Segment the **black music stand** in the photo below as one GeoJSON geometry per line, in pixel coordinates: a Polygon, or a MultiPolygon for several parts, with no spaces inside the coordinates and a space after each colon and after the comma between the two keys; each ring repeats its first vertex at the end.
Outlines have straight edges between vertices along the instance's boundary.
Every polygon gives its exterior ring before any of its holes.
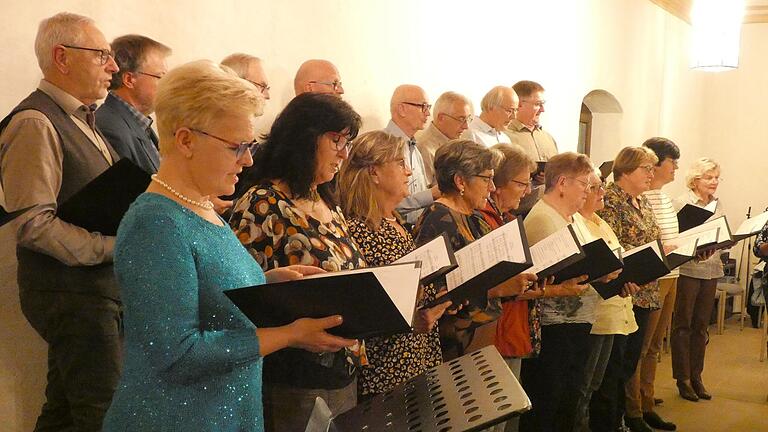
{"type": "Polygon", "coordinates": [[[342,432],[406,431],[413,432],[451,432],[480,431],[531,409],[530,401],[504,360],[494,346],[488,346],[436,367],[383,394],[377,396],[330,420],[330,430],[342,432]]]}

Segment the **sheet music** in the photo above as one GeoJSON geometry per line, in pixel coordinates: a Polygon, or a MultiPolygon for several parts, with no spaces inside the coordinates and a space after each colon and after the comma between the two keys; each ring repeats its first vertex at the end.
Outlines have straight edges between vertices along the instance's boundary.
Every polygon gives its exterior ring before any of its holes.
{"type": "MultiPolygon", "coordinates": [[[[684,243],[680,244],[677,248],[670,252],[670,254],[675,254],[683,256],[687,256],[691,257],[696,255],[696,250],[698,245],[699,239],[695,237],[689,239],[684,243]]],[[[715,237],[716,239],[716,232],[715,237]]]]}
{"type": "Polygon", "coordinates": [[[695,242],[698,245],[704,245],[718,243],[720,227],[716,227],[711,229],[703,230],[697,230],[697,227],[682,233],[676,238],[668,242],[669,245],[678,247],[674,252],[682,255],[686,255],[678,251],[678,250],[689,246],[691,242],[695,242]],[[695,230],[700,232],[689,233],[695,230]]]}
{"type": "Polygon", "coordinates": [[[714,214],[716,210],[718,204],[718,200],[714,200],[704,207],[703,208],[708,211],[714,214]]]}
{"type": "Polygon", "coordinates": [[[765,212],[746,220],[739,226],[734,235],[744,235],[757,233],[761,231],[768,221],[768,212],[765,212]]]}
{"type": "Polygon", "coordinates": [[[447,289],[452,290],[501,261],[517,262],[522,263],[526,261],[525,248],[520,233],[519,220],[513,220],[476,240],[455,253],[458,268],[446,275],[447,289]]]}
{"type": "MultiPolygon", "coordinates": [[[[731,231],[725,216],[721,216],[713,220],[708,221],[701,225],[682,232],[679,237],[682,238],[688,237],[692,235],[696,235],[718,228],[716,243],[720,243],[731,240],[731,231]]],[[[699,245],[703,246],[707,244],[701,236],[698,236],[699,240],[699,245]]]]}
{"type": "Polygon", "coordinates": [[[421,272],[419,263],[412,262],[403,264],[394,264],[378,267],[363,268],[343,271],[323,273],[305,276],[304,279],[314,279],[318,278],[340,276],[345,274],[366,273],[373,273],[379,282],[385,290],[407,323],[412,325],[418,292],[419,283],[421,272]]]}
{"type": "Polygon", "coordinates": [[[530,247],[530,251],[533,263],[533,267],[526,271],[530,273],[537,273],[573,255],[579,254],[580,251],[578,242],[574,237],[568,227],[568,225],[530,247]]]}
{"type": "Polygon", "coordinates": [[[452,265],[445,241],[445,237],[441,235],[432,240],[395,261],[394,263],[401,263],[417,261],[421,262],[421,267],[422,277],[429,275],[442,268],[452,265]]]}

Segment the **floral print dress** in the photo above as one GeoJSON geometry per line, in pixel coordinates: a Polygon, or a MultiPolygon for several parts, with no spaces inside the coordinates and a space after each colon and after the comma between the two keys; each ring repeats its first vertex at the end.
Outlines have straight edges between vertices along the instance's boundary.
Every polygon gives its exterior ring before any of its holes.
{"type": "MultiPolygon", "coordinates": [[[[332,219],[329,223],[324,223],[306,214],[296,206],[290,198],[268,181],[253,187],[235,204],[229,223],[239,240],[264,271],[280,267],[299,264],[320,267],[327,271],[336,271],[365,267],[366,263],[349,233],[346,221],[339,208],[331,209],[332,219]]],[[[337,353],[316,354],[291,348],[276,352],[265,358],[264,367],[264,381],[304,388],[318,388],[331,389],[343,387],[351,383],[355,375],[358,358],[351,350],[342,350],[337,353]]]]}

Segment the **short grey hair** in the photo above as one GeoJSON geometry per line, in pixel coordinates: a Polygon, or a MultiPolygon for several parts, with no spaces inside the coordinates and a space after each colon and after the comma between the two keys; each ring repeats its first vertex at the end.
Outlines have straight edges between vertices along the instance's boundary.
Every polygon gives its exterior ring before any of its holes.
{"type": "Polygon", "coordinates": [[[454,181],[454,176],[457,175],[465,179],[481,174],[483,171],[496,168],[503,157],[499,150],[490,149],[485,146],[470,140],[456,139],[448,142],[436,151],[434,160],[435,176],[438,187],[441,193],[449,195],[460,193],[454,181]]]}
{"type": "Polygon", "coordinates": [[[88,17],[68,12],[61,12],[40,22],[35,41],[35,52],[41,71],[46,72],[53,66],[53,48],[57,45],[63,44],[70,45],[81,45],[85,39],[84,25],[95,25],[94,20],[88,17]]]}
{"type": "Polygon", "coordinates": [[[715,170],[720,171],[720,164],[713,159],[707,157],[703,157],[696,160],[686,173],[686,185],[690,190],[694,190],[694,181],[710,171],[715,170]]]}
{"type": "Polygon", "coordinates": [[[110,90],[120,89],[123,85],[123,78],[124,74],[129,72],[134,73],[138,71],[144,64],[146,57],[150,52],[155,51],[159,52],[163,56],[168,56],[172,54],[172,49],[165,45],[157,41],[143,35],[129,34],[117,38],[112,41],[111,46],[114,53],[114,58],[120,70],[112,75],[110,90]]]}
{"type": "Polygon", "coordinates": [[[221,64],[229,67],[241,78],[245,78],[248,71],[249,66],[253,63],[262,61],[260,58],[244,53],[235,53],[228,56],[221,61],[221,64]]]}
{"type": "Polygon", "coordinates": [[[483,98],[481,101],[481,112],[489,112],[494,108],[501,105],[504,95],[505,91],[513,91],[511,87],[501,86],[496,86],[491,89],[483,98]]]}
{"type": "Polygon", "coordinates": [[[443,93],[439,96],[435,102],[432,115],[433,119],[437,117],[440,113],[447,113],[451,108],[453,104],[457,102],[461,102],[469,106],[471,111],[472,106],[470,100],[465,96],[452,91],[448,91],[443,93]]]}

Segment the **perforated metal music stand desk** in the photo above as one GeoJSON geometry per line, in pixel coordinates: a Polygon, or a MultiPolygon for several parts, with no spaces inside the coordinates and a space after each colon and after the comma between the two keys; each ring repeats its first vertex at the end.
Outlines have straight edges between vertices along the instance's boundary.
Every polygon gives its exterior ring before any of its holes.
{"type": "Polygon", "coordinates": [[[403,431],[412,432],[451,432],[478,431],[502,422],[531,408],[529,399],[495,347],[489,346],[438,366],[383,394],[377,396],[334,418],[331,423],[339,432],[403,431]]]}

